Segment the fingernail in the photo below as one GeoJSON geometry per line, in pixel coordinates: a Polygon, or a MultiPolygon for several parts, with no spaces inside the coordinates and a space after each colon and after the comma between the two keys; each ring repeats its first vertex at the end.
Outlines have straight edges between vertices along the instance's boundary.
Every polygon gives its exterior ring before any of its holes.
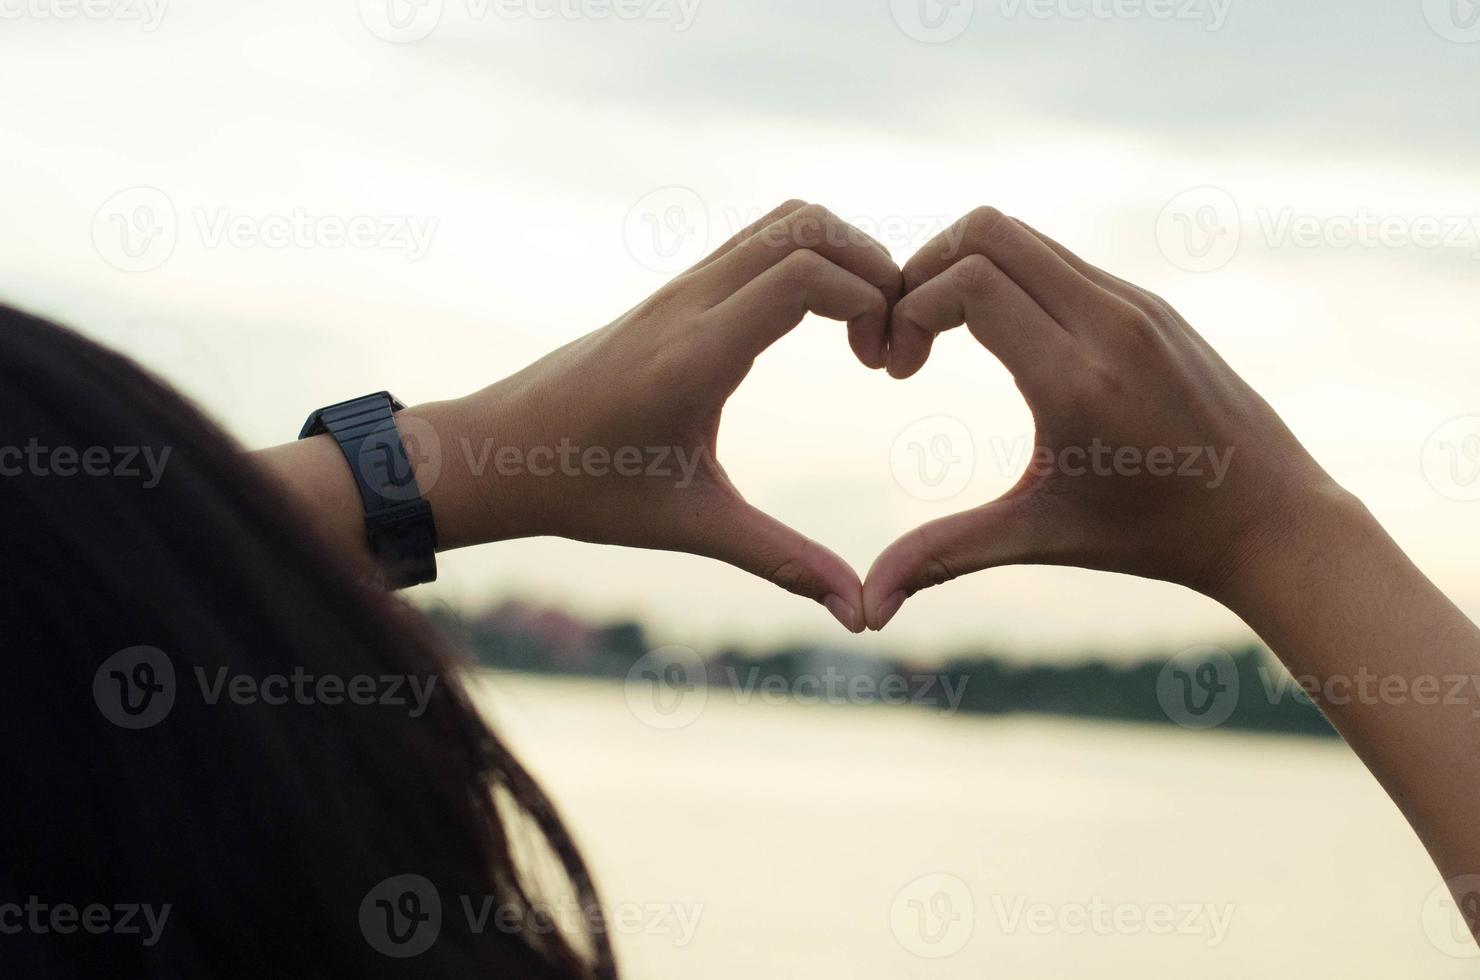
{"type": "Polygon", "coordinates": [[[836,595],[829,595],[822,601],[826,609],[847,629],[851,632],[857,633],[862,631],[862,627],[858,621],[858,614],[854,608],[836,595]]]}
{"type": "Polygon", "coordinates": [[[886,626],[899,610],[907,597],[905,591],[897,591],[885,600],[879,608],[876,615],[877,623],[874,630],[881,630],[886,626]]]}

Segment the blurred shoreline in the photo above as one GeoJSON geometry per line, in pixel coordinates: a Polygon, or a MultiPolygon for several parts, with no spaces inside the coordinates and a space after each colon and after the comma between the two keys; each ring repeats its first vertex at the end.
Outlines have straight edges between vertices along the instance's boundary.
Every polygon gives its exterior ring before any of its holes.
{"type": "Polygon", "coordinates": [[[470,615],[440,604],[424,610],[436,628],[469,664],[498,672],[605,679],[646,687],[660,701],[702,685],[710,695],[723,690],[737,703],[875,705],[981,716],[1028,714],[1334,738],[1328,722],[1266,649],[1253,643],[1173,652],[1150,650],[1135,663],[1109,662],[1090,654],[1072,664],[1027,664],[1007,651],[985,645],[952,653],[939,668],[919,667],[903,656],[863,654],[822,644],[794,643],[760,648],[729,645],[706,651],[653,644],[643,623],[633,620],[588,622],[559,607],[511,600],[470,615]]]}

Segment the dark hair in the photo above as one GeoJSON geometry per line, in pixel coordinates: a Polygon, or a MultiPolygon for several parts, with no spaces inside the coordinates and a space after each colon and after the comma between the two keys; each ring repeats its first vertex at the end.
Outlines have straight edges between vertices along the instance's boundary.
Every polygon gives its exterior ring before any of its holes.
{"type": "Polygon", "coordinates": [[[123,357],[41,319],[0,306],[0,561],[0,657],[0,963],[14,976],[554,978],[614,976],[613,957],[590,877],[549,800],[474,709],[459,679],[458,666],[414,608],[357,578],[314,534],[286,494],[194,406],[123,357]],[[261,688],[256,696],[232,696],[240,677],[331,679],[331,687],[261,688]],[[420,931],[406,948],[377,934],[401,911],[420,931]],[[546,900],[581,909],[579,927],[540,913],[546,900]],[[342,685],[369,683],[351,700],[342,685]],[[430,692],[418,714],[412,691],[430,692]],[[397,677],[405,704],[390,696],[397,677]]]}

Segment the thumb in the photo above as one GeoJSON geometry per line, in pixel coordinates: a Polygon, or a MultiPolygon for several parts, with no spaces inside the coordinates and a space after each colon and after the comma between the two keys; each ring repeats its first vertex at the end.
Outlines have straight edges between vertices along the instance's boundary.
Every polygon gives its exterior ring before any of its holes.
{"type": "Polygon", "coordinates": [[[738,497],[730,501],[720,519],[706,522],[711,531],[696,550],[765,579],[788,591],[819,602],[846,628],[855,633],[865,630],[861,583],[856,572],[838,555],[738,497]]]}
{"type": "Polygon", "coordinates": [[[892,619],[906,599],[918,592],[979,570],[1010,564],[1038,563],[1052,560],[1046,542],[1048,527],[1033,496],[1024,494],[1008,496],[976,508],[929,522],[898,538],[877,557],[867,575],[863,592],[867,626],[880,631],[892,619]]]}

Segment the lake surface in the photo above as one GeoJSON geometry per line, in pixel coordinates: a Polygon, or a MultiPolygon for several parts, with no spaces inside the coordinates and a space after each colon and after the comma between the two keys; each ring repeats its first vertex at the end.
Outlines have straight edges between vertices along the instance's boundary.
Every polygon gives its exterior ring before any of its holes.
{"type": "Polygon", "coordinates": [[[1441,879],[1394,806],[1341,742],[1052,719],[951,717],[918,708],[746,703],[714,691],[684,727],[664,730],[621,683],[501,676],[480,679],[475,689],[495,723],[557,800],[595,872],[625,975],[646,980],[989,978],[1306,977],[1473,977],[1475,947],[1456,938],[1434,891],[1441,879]]]}

